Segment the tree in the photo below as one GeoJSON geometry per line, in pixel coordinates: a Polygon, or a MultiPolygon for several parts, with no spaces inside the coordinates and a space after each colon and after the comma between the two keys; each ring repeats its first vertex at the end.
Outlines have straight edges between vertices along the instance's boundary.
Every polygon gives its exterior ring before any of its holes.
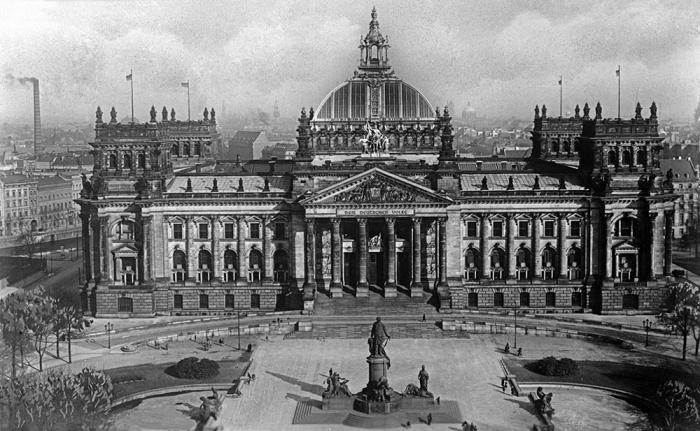
{"type": "MultiPolygon", "coordinates": [[[[667,311],[660,314],[657,318],[660,323],[668,327],[681,334],[683,337],[682,360],[686,360],[687,340],[688,335],[692,332],[700,331],[698,324],[700,324],[700,319],[696,318],[700,308],[700,287],[686,280],[671,286],[668,291],[665,300],[665,307],[667,311]]],[[[697,341],[696,343],[696,352],[697,350],[697,341]]]]}
{"type": "Polygon", "coordinates": [[[41,237],[36,231],[31,229],[32,228],[27,228],[18,236],[17,241],[22,246],[26,247],[28,256],[31,260],[32,256],[33,258],[34,248],[38,242],[39,243],[41,237]]]}
{"type": "Polygon", "coordinates": [[[77,374],[71,374],[53,368],[45,373],[32,373],[13,380],[0,380],[0,423],[9,424],[8,429],[28,430],[47,429],[64,431],[73,430],[102,430],[110,427],[109,412],[113,395],[113,387],[109,376],[89,368],[85,368],[77,374]]]}
{"type": "Polygon", "coordinates": [[[656,391],[659,405],[663,408],[663,416],[665,429],[669,431],[673,431],[684,425],[692,425],[697,423],[699,419],[697,403],[695,399],[693,390],[682,382],[673,380],[669,380],[661,384],[656,391]]]}
{"type": "Polygon", "coordinates": [[[86,323],[80,305],[80,293],[78,288],[70,284],[63,285],[55,285],[47,289],[47,293],[51,298],[56,309],[54,316],[54,328],[56,340],[56,356],[60,358],[59,344],[62,331],[66,336],[69,345],[69,362],[71,362],[70,351],[70,332],[69,328],[79,331],[83,329],[86,323]]]}
{"type": "Polygon", "coordinates": [[[49,343],[49,336],[53,333],[55,320],[56,308],[53,300],[45,295],[44,289],[39,289],[31,294],[30,300],[27,304],[28,310],[26,322],[27,329],[31,331],[33,346],[39,357],[39,371],[43,371],[43,358],[49,343]]]}
{"type": "Polygon", "coordinates": [[[29,310],[27,305],[31,299],[31,294],[23,290],[19,290],[9,295],[0,301],[0,325],[2,328],[2,339],[11,351],[11,359],[12,379],[16,378],[17,351],[23,355],[23,349],[28,340],[28,334],[27,323],[29,310]]]}

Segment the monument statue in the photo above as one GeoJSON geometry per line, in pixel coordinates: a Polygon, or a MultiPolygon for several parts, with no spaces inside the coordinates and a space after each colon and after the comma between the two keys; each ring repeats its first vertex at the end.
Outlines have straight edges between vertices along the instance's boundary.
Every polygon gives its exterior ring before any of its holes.
{"type": "Polygon", "coordinates": [[[368,341],[370,348],[370,354],[374,356],[379,356],[387,359],[387,368],[390,368],[390,359],[385,350],[385,346],[389,339],[391,338],[387,332],[385,325],[381,322],[381,317],[378,317],[372,327],[370,338],[368,341]]]}
{"type": "Polygon", "coordinates": [[[419,372],[418,377],[420,385],[420,390],[423,391],[428,392],[428,385],[429,375],[425,368],[425,365],[421,365],[423,366],[419,372]]]}

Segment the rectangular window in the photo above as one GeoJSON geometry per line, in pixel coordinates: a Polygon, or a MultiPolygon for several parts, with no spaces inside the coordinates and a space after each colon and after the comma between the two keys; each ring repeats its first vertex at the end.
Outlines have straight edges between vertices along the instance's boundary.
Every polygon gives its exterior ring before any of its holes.
{"type": "Polygon", "coordinates": [[[175,223],[177,224],[173,224],[173,238],[176,239],[183,239],[183,225],[179,223],[175,223]]]}
{"type": "Polygon", "coordinates": [[[553,220],[545,220],[544,223],[544,236],[547,237],[554,237],[555,235],[555,224],[553,220]]]}
{"type": "Polygon", "coordinates": [[[518,224],[518,236],[521,237],[528,237],[529,235],[529,222],[527,221],[519,221],[518,224]]]}
{"type": "Polygon", "coordinates": [[[200,294],[199,297],[199,308],[206,309],[210,308],[209,307],[209,298],[207,294],[200,294]]]}
{"type": "Polygon", "coordinates": [[[545,298],[547,307],[555,307],[556,303],[556,296],[555,292],[546,292],[546,296],[545,298]]]}
{"type": "Polygon", "coordinates": [[[581,224],[580,220],[572,220],[570,223],[570,236],[573,237],[580,237],[581,235],[581,224]]]}
{"type": "Polygon", "coordinates": [[[498,220],[492,222],[492,237],[502,237],[504,236],[503,229],[503,221],[498,220]]]}
{"type": "Polygon", "coordinates": [[[466,236],[469,237],[476,237],[477,235],[477,222],[475,221],[467,221],[466,224],[466,236]]]}
{"type": "Polygon", "coordinates": [[[174,297],[174,306],[173,304],[174,309],[182,309],[183,307],[183,295],[179,294],[175,294],[174,297]]]}
{"type": "Polygon", "coordinates": [[[260,308],[260,295],[258,294],[251,294],[250,296],[250,300],[251,304],[250,307],[253,308],[260,308]]]}
{"type": "Polygon", "coordinates": [[[226,294],[225,297],[225,308],[229,308],[230,309],[235,308],[235,299],[233,294],[226,294]]]}
{"type": "Polygon", "coordinates": [[[233,239],[234,237],[234,224],[232,223],[225,223],[224,226],[224,237],[228,239],[233,239]]]}
{"type": "Polygon", "coordinates": [[[572,292],[572,306],[575,307],[581,307],[582,305],[582,293],[580,292],[572,292]]]}
{"type": "Polygon", "coordinates": [[[251,223],[250,226],[250,238],[255,239],[259,239],[260,237],[260,224],[258,223],[251,223]]]}
{"type": "Polygon", "coordinates": [[[207,239],[208,237],[208,224],[202,223],[200,224],[199,225],[199,239],[207,239]]]}
{"type": "Polygon", "coordinates": [[[504,305],[504,294],[501,292],[495,292],[494,295],[494,307],[503,307],[504,305]]]}
{"type": "Polygon", "coordinates": [[[530,305],[530,296],[528,292],[521,292],[520,295],[520,306],[523,307],[529,307],[530,305]]]}
{"type": "Polygon", "coordinates": [[[282,240],[285,239],[286,235],[285,228],[285,223],[279,222],[275,223],[274,239],[278,240],[282,240]]]}

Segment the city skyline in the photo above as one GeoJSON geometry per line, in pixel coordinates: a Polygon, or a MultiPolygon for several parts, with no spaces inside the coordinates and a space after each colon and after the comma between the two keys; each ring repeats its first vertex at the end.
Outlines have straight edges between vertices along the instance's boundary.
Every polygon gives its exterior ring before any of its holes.
{"type": "MultiPolygon", "coordinates": [[[[271,107],[278,100],[282,117],[295,117],[302,106],[316,106],[328,90],[350,77],[358,62],[357,41],[366,28],[372,3],[326,5],[320,2],[215,3],[204,6],[189,1],[170,8],[154,2],[47,2],[24,4],[8,3],[0,31],[0,39],[7,43],[0,58],[0,117],[5,121],[32,122],[32,90],[18,81],[22,77],[37,77],[41,84],[42,116],[48,120],[89,121],[97,104],[106,110],[114,104],[121,118],[130,115],[130,91],[125,76],[134,68],[135,116],[145,122],[151,105],[174,107],[180,119],[187,118],[186,94],[180,83],[190,80],[193,118],[206,106],[219,109],[224,101],[230,114],[271,107]]],[[[398,76],[414,83],[436,107],[453,101],[459,111],[469,103],[485,116],[530,118],[534,104],[548,104],[550,115],[559,115],[559,77],[563,75],[564,115],[577,104],[602,102],[604,117],[617,116],[617,66],[622,67],[622,118],[631,118],[638,97],[645,111],[654,99],[666,117],[690,121],[700,90],[700,29],[697,25],[700,7],[689,1],[669,3],[645,1],[596,4],[524,2],[517,5],[490,2],[450,3],[416,3],[376,2],[381,31],[390,38],[389,58],[398,76]]]]}

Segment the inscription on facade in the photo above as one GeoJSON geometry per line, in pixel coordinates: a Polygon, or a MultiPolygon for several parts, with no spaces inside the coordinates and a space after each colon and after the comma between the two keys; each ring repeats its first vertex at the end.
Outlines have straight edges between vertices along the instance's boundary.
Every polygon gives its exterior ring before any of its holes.
{"type": "Polygon", "coordinates": [[[336,209],[336,215],[339,216],[357,217],[364,216],[413,216],[416,210],[412,209],[336,209]]]}

